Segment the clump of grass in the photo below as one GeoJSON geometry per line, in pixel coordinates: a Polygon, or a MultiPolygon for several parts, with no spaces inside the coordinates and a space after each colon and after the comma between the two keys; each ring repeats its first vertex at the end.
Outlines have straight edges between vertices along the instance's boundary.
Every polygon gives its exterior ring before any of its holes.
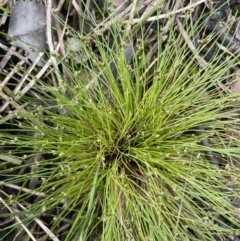
{"type": "MultiPolygon", "coordinates": [[[[105,240],[153,240],[213,240],[217,237],[222,238],[237,234],[239,227],[236,209],[232,201],[237,196],[239,180],[239,139],[231,135],[239,132],[239,121],[235,107],[239,106],[239,97],[225,92],[218,84],[230,78],[228,71],[236,64],[236,60],[216,58],[202,70],[190,52],[187,43],[176,49],[180,39],[171,29],[167,43],[163,45],[159,39],[159,48],[149,63],[146,57],[142,37],[137,40],[137,44],[126,37],[114,41],[115,47],[111,48],[101,39],[94,42],[98,57],[88,45],[83,46],[84,54],[88,56],[88,61],[77,66],[73,61],[63,64],[64,75],[59,73],[61,86],[56,89],[45,83],[41,83],[43,103],[29,109],[29,113],[19,115],[19,125],[15,130],[17,135],[1,131],[1,141],[5,148],[9,146],[11,155],[22,161],[22,165],[8,165],[9,170],[15,170],[15,174],[5,178],[5,185],[15,184],[23,187],[6,202],[11,206],[14,202],[16,213],[24,224],[36,231],[42,230],[33,225],[38,219],[46,223],[56,240],[105,240]],[[133,57],[131,65],[127,62],[125,51],[126,44],[133,46],[133,57]],[[35,179],[34,190],[30,191],[22,188],[28,185],[35,179]],[[16,174],[19,168],[24,170],[22,175],[16,174]],[[113,75],[113,65],[116,71],[113,75]]],[[[19,221],[13,223],[10,228],[16,227],[19,221]]],[[[47,240],[48,234],[42,236],[43,240],[47,240]]]]}

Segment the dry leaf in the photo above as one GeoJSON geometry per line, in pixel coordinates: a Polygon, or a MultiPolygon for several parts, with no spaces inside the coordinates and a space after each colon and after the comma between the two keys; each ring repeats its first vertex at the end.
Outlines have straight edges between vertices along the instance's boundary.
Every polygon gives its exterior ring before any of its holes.
{"type": "Polygon", "coordinates": [[[232,93],[240,93],[240,79],[238,79],[232,84],[231,89],[232,93]]]}
{"type": "MultiPolygon", "coordinates": [[[[12,45],[19,47],[23,49],[29,53],[29,56],[32,61],[35,61],[38,56],[40,52],[44,52],[47,48],[46,27],[46,22],[45,9],[43,5],[36,1],[29,2],[21,0],[18,0],[14,6],[11,13],[10,22],[8,32],[8,38],[11,42],[12,45]]],[[[37,64],[41,66],[45,65],[43,60],[39,60],[37,64]]]]}

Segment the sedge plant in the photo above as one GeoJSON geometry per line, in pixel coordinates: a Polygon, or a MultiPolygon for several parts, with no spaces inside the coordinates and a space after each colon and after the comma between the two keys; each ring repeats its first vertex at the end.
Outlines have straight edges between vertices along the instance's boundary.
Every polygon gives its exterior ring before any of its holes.
{"type": "Polygon", "coordinates": [[[159,31],[157,38],[158,46],[155,53],[149,59],[144,41],[144,31],[139,31],[137,39],[130,38],[124,31],[119,37],[116,30],[112,30],[113,44],[111,48],[107,43],[107,38],[103,35],[93,38],[90,44],[76,33],[74,36],[82,46],[82,51],[87,60],[76,64],[74,56],[70,55],[67,61],[62,61],[62,71],[57,73],[60,85],[53,87],[48,80],[39,81],[34,90],[40,98],[24,97],[28,104],[28,112],[18,113],[15,122],[0,132],[1,146],[8,151],[9,158],[1,163],[2,187],[14,189],[13,195],[7,195],[7,188],[1,198],[5,210],[4,217],[14,217],[13,221],[5,227],[7,232],[23,233],[24,240],[31,240],[35,237],[45,240],[85,241],[89,240],[114,241],[125,241],[214,240],[235,237],[239,229],[239,214],[234,201],[239,191],[239,121],[237,109],[240,103],[239,96],[226,91],[233,78],[230,71],[238,62],[235,58],[227,58],[219,52],[203,69],[198,63],[195,57],[200,54],[201,46],[192,55],[187,42],[180,44],[182,36],[172,26],[165,43],[159,31]],[[126,57],[126,49],[129,45],[132,52],[131,62],[126,57]]]}

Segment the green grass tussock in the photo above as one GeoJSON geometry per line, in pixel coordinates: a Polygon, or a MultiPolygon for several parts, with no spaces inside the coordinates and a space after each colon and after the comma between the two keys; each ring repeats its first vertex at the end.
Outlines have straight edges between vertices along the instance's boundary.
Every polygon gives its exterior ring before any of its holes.
{"type": "MultiPolygon", "coordinates": [[[[21,212],[22,222],[32,226],[36,217],[47,223],[50,230],[61,240],[71,241],[96,240],[152,241],[187,240],[213,240],[234,235],[239,230],[238,211],[233,202],[239,191],[239,139],[233,135],[240,132],[237,110],[240,100],[238,95],[227,93],[218,85],[232,77],[227,71],[236,65],[236,59],[221,60],[217,59],[201,69],[189,50],[187,43],[177,50],[176,44],[181,39],[172,31],[167,42],[163,44],[159,39],[159,47],[149,63],[144,44],[139,37],[137,44],[127,38],[115,41],[115,47],[111,48],[96,38],[94,43],[98,56],[94,53],[91,46],[84,45],[84,54],[90,58],[77,66],[71,58],[68,63],[63,63],[63,73],[58,73],[62,85],[57,89],[43,81],[39,84],[43,90],[41,95],[44,102],[34,105],[27,113],[19,115],[19,124],[16,136],[10,129],[8,134],[1,130],[0,137],[2,145],[11,149],[11,155],[22,161],[22,165],[8,165],[17,171],[25,167],[23,173],[5,177],[6,182],[23,187],[33,180],[37,183],[31,193],[21,188],[13,198],[14,203],[23,205],[27,210],[21,212]],[[132,46],[132,60],[129,64],[126,56],[126,46],[132,46]],[[86,83],[91,83],[86,89],[86,83]]],[[[16,221],[11,227],[17,227],[16,221]]]]}

